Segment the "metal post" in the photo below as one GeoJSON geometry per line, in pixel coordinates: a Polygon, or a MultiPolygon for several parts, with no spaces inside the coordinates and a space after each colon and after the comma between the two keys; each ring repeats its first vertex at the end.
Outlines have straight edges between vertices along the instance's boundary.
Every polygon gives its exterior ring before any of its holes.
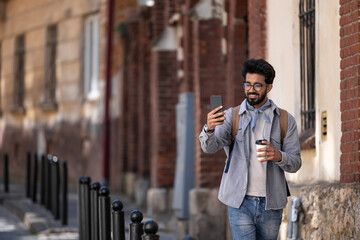
{"type": "Polygon", "coordinates": [[[60,173],[59,168],[59,161],[57,157],[55,155],[52,160],[52,181],[51,179],[52,187],[52,192],[51,196],[52,202],[51,207],[53,215],[55,219],[60,219],[59,202],[59,195],[60,191],[59,184],[60,173]]]}
{"type": "Polygon", "coordinates": [[[99,224],[100,228],[99,229],[100,240],[110,240],[111,238],[111,227],[110,206],[110,200],[108,187],[104,186],[100,188],[99,194],[100,196],[98,197],[99,203],[99,224]]]}
{"type": "Polygon", "coordinates": [[[130,215],[130,219],[132,223],[130,223],[130,240],[139,240],[143,239],[141,237],[143,234],[143,223],[140,222],[143,220],[143,215],[140,211],[136,210],[133,210],[130,215]]]}
{"type": "Polygon", "coordinates": [[[79,215],[78,213],[79,219],[79,240],[89,240],[90,238],[90,183],[91,181],[90,177],[86,176],[82,176],[79,180],[79,198],[78,203],[79,215]]]}
{"type": "Polygon", "coordinates": [[[66,225],[67,225],[68,219],[68,212],[67,214],[68,208],[68,182],[67,163],[68,162],[64,161],[62,163],[62,179],[61,177],[62,185],[62,208],[61,221],[63,226],[66,225]]]}
{"type": "Polygon", "coordinates": [[[156,234],[158,230],[158,226],[156,222],[152,220],[149,220],[145,222],[144,226],[144,230],[145,234],[142,236],[142,240],[159,240],[159,235],[156,234]]]}
{"type": "Polygon", "coordinates": [[[51,205],[52,201],[51,196],[52,196],[51,191],[51,181],[52,179],[51,174],[52,176],[51,167],[52,157],[51,155],[47,155],[46,166],[46,174],[45,191],[46,191],[45,196],[45,201],[46,207],[49,211],[51,209],[51,205]]]}
{"type": "Polygon", "coordinates": [[[106,56],[106,65],[105,88],[105,99],[103,129],[103,182],[107,185],[110,179],[110,145],[111,147],[110,140],[111,133],[110,129],[111,127],[110,120],[110,113],[109,109],[111,96],[111,81],[112,75],[111,71],[112,67],[112,53],[113,23],[114,21],[113,16],[113,12],[114,0],[107,0],[107,33],[106,56]]]}
{"type": "Polygon", "coordinates": [[[90,197],[90,206],[91,210],[90,214],[91,218],[90,217],[91,225],[91,240],[99,240],[99,207],[98,200],[99,190],[101,186],[99,182],[93,182],[92,186],[91,184],[90,197]]]}
{"type": "Polygon", "coordinates": [[[112,204],[112,209],[113,209],[112,213],[113,227],[113,240],[125,240],[125,227],[124,212],[122,211],[123,207],[123,206],[122,202],[118,200],[114,200],[112,204]]]}
{"type": "Polygon", "coordinates": [[[31,156],[30,152],[27,152],[27,156],[26,173],[26,197],[29,198],[30,198],[30,193],[31,171],[31,156]]]}
{"type": "Polygon", "coordinates": [[[7,194],[9,191],[9,170],[8,155],[9,154],[5,153],[4,158],[4,189],[7,194]]]}
{"type": "Polygon", "coordinates": [[[46,178],[45,174],[46,172],[46,163],[45,156],[44,153],[41,157],[41,176],[40,181],[41,185],[40,192],[40,201],[41,205],[45,206],[45,194],[46,190],[45,186],[46,178]]]}
{"type": "Polygon", "coordinates": [[[38,160],[36,152],[34,155],[34,165],[33,176],[33,180],[32,197],[32,201],[35,202],[37,201],[37,187],[38,171],[38,160]]]}

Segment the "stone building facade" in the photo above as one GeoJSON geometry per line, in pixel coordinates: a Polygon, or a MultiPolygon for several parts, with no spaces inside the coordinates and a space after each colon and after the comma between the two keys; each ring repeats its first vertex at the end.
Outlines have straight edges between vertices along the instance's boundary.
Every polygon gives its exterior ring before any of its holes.
{"type": "Polygon", "coordinates": [[[50,153],[69,163],[69,176],[75,183],[78,176],[85,174],[90,175],[97,179],[102,177],[96,166],[101,164],[101,127],[102,91],[103,85],[100,79],[99,59],[102,54],[100,47],[100,29],[101,2],[96,0],[64,1],[24,1],[11,0],[1,2],[2,17],[0,22],[1,56],[1,152],[9,154],[11,168],[13,176],[22,177],[25,172],[25,164],[26,152],[43,154],[50,153]],[[91,54],[93,62],[85,61],[91,54]]]}
{"type": "MultiPolygon", "coordinates": [[[[20,177],[24,174],[23,164],[26,152],[50,153],[68,161],[71,179],[75,182],[79,175],[89,175],[96,181],[108,174],[111,188],[123,191],[154,216],[164,214],[169,216],[170,228],[178,231],[179,238],[187,233],[199,239],[232,239],[227,224],[226,207],[217,200],[217,193],[225,158],[223,151],[211,156],[202,152],[197,137],[210,110],[209,97],[215,94],[222,94],[225,108],[235,106],[243,100],[241,65],[247,58],[265,58],[274,65],[277,75],[270,98],[295,116],[301,138],[303,166],[298,173],[287,175],[293,196],[299,196],[302,203],[298,219],[299,239],[319,239],[358,238],[359,208],[359,61],[359,0],[323,0],[305,1],[314,5],[307,10],[315,16],[306,23],[314,27],[314,60],[309,66],[314,66],[313,87],[302,92],[301,50],[304,43],[301,39],[300,8],[304,1],[244,0],[161,0],[149,1],[117,0],[84,0],[70,1],[31,0],[21,4],[19,0],[0,1],[0,39],[1,43],[0,150],[10,155],[13,176],[20,177]],[[103,125],[105,117],[106,88],[109,84],[111,88],[109,99],[109,146],[108,173],[105,171],[103,125]],[[314,98],[310,128],[303,128],[302,97],[311,93],[314,98]],[[180,173],[181,185],[188,187],[181,191],[175,180],[180,173]],[[189,202],[179,208],[178,199],[189,202]],[[181,149],[190,154],[185,158],[181,149]],[[185,167],[191,165],[190,172],[185,167]]],[[[279,239],[286,239],[290,203],[284,212],[279,239]]]]}

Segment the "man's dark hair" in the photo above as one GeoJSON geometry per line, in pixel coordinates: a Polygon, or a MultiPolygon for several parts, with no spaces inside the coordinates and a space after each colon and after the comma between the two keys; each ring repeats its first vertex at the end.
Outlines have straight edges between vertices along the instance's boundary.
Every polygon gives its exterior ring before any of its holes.
{"type": "Polygon", "coordinates": [[[275,71],[273,67],[266,61],[262,59],[249,59],[244,62],[242,68],[242,74],[244,78],[245,81],[246,79],[246,74],[249,73],[255,73],[263,75],[265,79],[266,84],[272,84],[275,77],[275,71]]]}

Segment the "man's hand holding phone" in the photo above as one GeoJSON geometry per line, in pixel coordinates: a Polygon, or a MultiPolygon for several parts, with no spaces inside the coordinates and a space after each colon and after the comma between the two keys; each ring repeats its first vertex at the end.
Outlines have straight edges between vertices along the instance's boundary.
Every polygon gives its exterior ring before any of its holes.
{"type": "Polygon", "coordinates": [[[225,122],[223,121],[227,118],[224,117],[225,113],[223,110],[222,112],[223,106],[219,106],[208,113],[207,118],[207,124],[208,130],[214,130],[216,126],[221,125],[225,122]]]}

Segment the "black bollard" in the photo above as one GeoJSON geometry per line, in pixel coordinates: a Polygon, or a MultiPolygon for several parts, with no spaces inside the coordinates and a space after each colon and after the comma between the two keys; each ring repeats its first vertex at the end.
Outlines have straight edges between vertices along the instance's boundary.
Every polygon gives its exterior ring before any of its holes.
{"type": "Polygon", "coordinates": [[[31,180],[31,156],[30,152],[27,152],[27,156],[26,173],[26,197],[29,198],[30,198],[30,194],[31,190],[30,192],[31,180]]]}
{"type": "Polygon", "coordinates": [[[139,240],[143,239],[141,237],[143,234],[143,223],[140,222],[143,220],[143,215],[140,211],[136,210],[133,210],[130,215],[130,219],[132,223],[130,223],[130,240],[139,240]]]}
{"type": "Polygon", "coordinates": [[[114,200],[112,204],[112,209],[113,209],[112,213],[112,217],[113,235],[113,240],[125,240],[125,226],[124,213],[123,210],[122,212],[123,206],[122,202],[118,200],[114,200]]]}
{"type": "Polygon", "coordinates": [[[8,155],[9,154],[5,153],[4,158],[4,189],[7,194],[9,191],[9,164],[8,155]]]}
{"type": "Polygon", "coordinates": [[[32,200],[34,203],[37,202],[37,187],[38,171],[38,160],[36,152],[34,155],[34,162],[33,177],[33,181],[32,196],[32,200]]]}
{"type": "Polygon", "coordinates": [[[68,162],[64,161],[62,163],[62,179],[61,177],[62,187],[62,208],[61,221],[63,226],[68,224],[68,182],[67,163],[68,162]]]}
{"type": "Polygon", "coordinates": [[[41,205],[45,206],[45,194],[46,190],[45,186],[46,176],[45,177],[46,169],[46,163],[45,156],[44,153],[41,157],[41,166],[40,187],[40,201],[41,205]]]}
{"type": "Polygon", "coordinates": [[[52,184],[51,185],[52,177],[51,167],[52,165],[52,157],[49,153],[47,156],[46,164],[45,170],[46,168],[46,173],[45,190],[45,204],[47,209],[49,210],[53,209],[51,207],[52,201],[51,196],[52,196],[51,192],[51,188],[52,184]]]}
{"type": "Polygon", "coordinates": [[[90,196],[90,203],[91,213],[90,211],[91,219],[91,240],[99,240],[99,207],[98,200],[99,190],[101,186],[99,182],[95,182],[91,185],[90,196]]]}
{"type": "Polygon", "coordinates": [[[145,234],[142,236],[142,240],[159,240],[159,235],[156,234],[158,230],[158,226],[156,222],[152,220],[149,220],[145,222],[144,226],[144,230],[145,234]]]}
{"type": "Polygon", "coordinates": [[[79,189],[78,193],[79,193],[78,203],[79,215],[78,213],[79,219],[79,240],[89,240],[90,238],[90,186],[91,179],[87,176],[81,176],[79,180],[79,189]]]}
{"type": "Polygon", "coordinates": [[[55,219],[60,219],[60,213],[59,209],[60,203],[59,205],[60,187],[60,178],[59,161],[57,157],[55,155],[52,160],[52,170],[51,168],[52,173],[51,174],[52,178],[51,183],[52,184],[51,191],[52,189],[51,200],[52,200],[51,207],[52,212],[55,219]]]}
{"type": "Polygon", "coordinates": [[[104,186],[100,188],[98,200],[99,200],[99,232],[100,240],[110,240],[111,238],[111,227],[110,206],[110,200],[108,187],[104,186]]]}

